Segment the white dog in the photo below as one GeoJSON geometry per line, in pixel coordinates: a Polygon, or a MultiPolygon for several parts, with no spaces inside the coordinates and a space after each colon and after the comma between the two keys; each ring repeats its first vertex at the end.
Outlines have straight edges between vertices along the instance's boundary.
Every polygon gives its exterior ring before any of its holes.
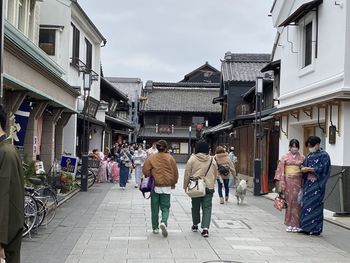
{"type": "Polygon", "coordinates": [[[241,179],[238,186],[237,186],[235,195],[237,199],[237,203],[239,206],[240,202],[242,205],[245,195],[246,195],[247,187],[247,181],[242,179],[241,179]]]}

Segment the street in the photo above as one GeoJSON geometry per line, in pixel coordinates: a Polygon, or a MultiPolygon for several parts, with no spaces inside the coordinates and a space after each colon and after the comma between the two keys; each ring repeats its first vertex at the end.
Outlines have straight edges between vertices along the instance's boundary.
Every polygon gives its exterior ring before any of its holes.
{"type": "Polygon", "coordinates": [[[209,230],[209,238],[205,239],[198,233],[191,232],[191,209],[190,200],[185,194],[182,188],[184,165],[179,165],[180,178],[176,188],[173,192],[170,215],[168,224],[169,236],[165,239],[161,234],[157,235],[152,233],[150,219],[150,201],[143,198],[139,190],[134,188],[133,178],[125,191],[121,190],[117,184],[96,184],[86,193],[80,193],[64,204],[58,209],[56,217],[48,227],[40,229],[38,233],[29,238],[25,238],[22,244],[22,263],[30,263],[119,262],[135,263],[158,262],[194,263],[201,262],[350,262],[350,246],[349,241],[350,231],[329,223],[325,223],[323,235],[319,236],[309,236],[293,233],[286,233],[283,218],[284,214],[273,208],[273,202],[263,197],[255,197],[250,193],[246,196],[245,204],[237,206],[232,189],[229,202],[223,205],[219,205],[217,192],[213,200],[213,210],[211,226],[209,230]]]}

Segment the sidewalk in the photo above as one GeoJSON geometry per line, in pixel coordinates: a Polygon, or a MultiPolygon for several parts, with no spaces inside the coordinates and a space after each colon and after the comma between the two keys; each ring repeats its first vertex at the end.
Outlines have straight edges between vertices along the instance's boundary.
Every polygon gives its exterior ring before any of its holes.
{"type": "MultiPolygon", "coordinates": [[[[334,212],[330,211],[331,210],[324,209],[324,220],[333,224],[340,226],[349,230],[350,230],[350,217],[336,217],[334,216],[334,212]]],[[[265,195],[261,195],[264,197],[271,200],[274,200],[277,194],[275,193],[269,193],[265,195]]]]}
{"type": "MultiPolygon", "coordinates": [[[[26,239],[23,244],[22,255],[22,263],[88,263],[92,262],[97,263],[111,262],[116,263],[171,263],[237,262],[350,262],[350,248],[343,250],[330,242],[332,229],[327,226],[324,236],[317,237],[286,233],[281,213],[272,208],[270,213],[262,207],[273,207],[271,202],[264,198],[247,195],[245,204],[237,206],[232,192],[229,202],[223,205],[219,205],[217,194],[213,200],[213,212],[209,238],[205,239],[198,233],[191,232],[191,209],[190,200],[184,193],[182,189],[182,177],[184,170],[184,166],[180,166],[180,180],[172,196],[171,211],[168,224],[169,234],[167,238],[152,233],[150,218],[150,200],[144,199],[138,189],[133,188],[134,184],[130,183],[125,191],[121,190],[117,185],[107,184],[96,184],[86,193],[81,193],[61,206],[53,223],[31,240],[26,239]]],[[[348,230],[335,232],[342,243],[346,243],[350,234],[348,230]]]]}

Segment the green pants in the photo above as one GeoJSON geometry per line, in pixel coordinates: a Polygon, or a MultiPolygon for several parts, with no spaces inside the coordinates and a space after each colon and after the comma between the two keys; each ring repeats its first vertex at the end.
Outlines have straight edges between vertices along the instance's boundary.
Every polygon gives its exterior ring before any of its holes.
{"type": "Polygon", "coordinates": [[[213,193],[215,192],[207,192],[207,193],[204,197],[192,198],[192,220],[194,225],[197,225],[201,222],[201,227],[202,228],[207,228],[209,229],[211,219],[212,207],[212,203],[213,193]],[[200,219],[200,209],[202,206],[202,223],[200,219]]]}
{"type": "Polygon", "coordinates": [[[167,227],[168,216],[169,218],[170,200],[170,194],[159,194],[153,191],[151,195],[151,209],[152,229],[159,229],[159,210],[163,211],[162,212],[161,218],[161,222],[165,224],[167,227]]]}

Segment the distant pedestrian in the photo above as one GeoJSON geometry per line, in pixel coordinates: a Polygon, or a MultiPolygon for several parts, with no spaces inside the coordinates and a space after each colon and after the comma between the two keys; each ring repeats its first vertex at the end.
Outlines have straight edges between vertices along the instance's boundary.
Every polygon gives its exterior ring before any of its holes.
{"type": "Polygon", "coordinates": [[[234,152],[234,147],[232,147],[234,146],[230,147],[228,156],[231,161],[235,164],[237,163],[238,159],[234,152]]]}
{"type": "Polygon", "coordinates": [[[330,175],[330,171],[331,163],[330,158],[327,152],[320,148],[321,139],[316,136],[310,136],[304,145],[309,148],[309,153],[304,161],[302,171],[304,180],[304,184],[302,200],[301,221],[301,228],[303,233],[313,235],[318,235],[322,233],[323,229],[323,218],[324,200],[326,184],[330,175]]]}
{"type": "Polygon", "coordinates": [[[289,232],[298,232],[300,227],[300,211],[301,207],[298,201],[299,192],[302,191],[303,182],[301,168],[305,158],[299,151],[300,146],[298,140],[292,139],[289,143],[289,150],[286,154],[282,156],[275,173],[275,179],[279,181],[279,192],[284,192],[287,204],[284,223],[287,226],[286,231],[289,232]]]}
{"type": "Polygon", "coordinates": [[[24,223],[24,187],[22,162],[16,148],[12,145],[11,140],[6,138],[5,130],[7,118],[7,115],[2,105],[0,105],[0,259],[6,259],[7,263],[20,263],[20,253],[22,238],[22,234],[24,223]]]}
{"type": "Polygon", "coordinates": [[[226,168],[225,171],[227,172],[220,172],[220,169],[219,171],[219,175],[217,179],[218,187],[218,192],[220,200],[220,204],[224,204],[224,200],[222,191],[223,185],[225,189],[225,201],[228,202],[229,198],[229,181],[230,177],[236,177],[236,170],[235,170],[233,162],[229,159],[228,155],[224,148],[222,146],[218,146],[215,151],[215,156],[214,158],[218,166],[221,165],[226,168]]]}
{"type": "Polygon", "coordinates": [[[212,200],[214,192],[215,186],[215,181],[218,175],[216,161],[209,154],[209,144],[203,141],[198,141],[195,146],[195,153],[191,155],[191,156],[186,165],[184,179],[183,188],[186,189],[189,183],[191,177],[204,179],[206,186],[206,195],[202,197],[191,198],[192,208],[192,232],[198,232],[198,224],[201,223],[202,232],[201,233],[203,237],[208,237],[211,218],[212,208],[212,200]],[[202,218],[201,220],[200,213],[202,207],[202,218]]]}
{"type": "Polygon", "coordinates": [[[149,157],[146,160],[143,167],[143,172],[145,177],[154,176],[155,180],[155,188],[151,195],[151,214],[153,234],[159,233],[159,228],[160,228],[164,237],[168,235],[167,229],[170,205],[170,199],[171,189],[174,189],[176,184],[178,180],[178,170],[175,159],[168,152],[168,148],[166,140],[160,140],[155,144],[158,152],[153,154],[149,157]],[[161,222],[159,225],[159,210],[163,211],[162,212],[161,218],[161,222]]]}
{"type": "Polygon", "coordinates": [[[132,158],[128,150],[128,146],[127,144],[123,144],[119,155],[117,158],[118,164],[119,162],[120,171],[120,175],[119,184],[122,190],[125,190],[126,185],[128,181],[129,171],[130,167],[133,165],[132,158]]]}
{"type": "Polygon", "coordinates": [[[147,157],[147,153],[143,150],[141,145],[135,147],[135,151],[133,156],[133,160],[135,168],[135,188],[138,188],[141,182],[141,179],[143,175],[142,170],[142,168],[147,157]]]}
{"type": "Polygon", "coordinates": [[[153,143],[151,149],[150,147],[147,151],[147,155],[148,157],[158,152],[156,145],[156,143],[153,143]]]}
{"type": "Polygon", "coordinates": [[[98,183],[103,183],[107,182],[107,161],[104,154],[100,151],[97,150],[99,149],[95,149],[92,151],[95,158],[97,160],[99,160],[99,164],[97,180],[98,183]]]}

